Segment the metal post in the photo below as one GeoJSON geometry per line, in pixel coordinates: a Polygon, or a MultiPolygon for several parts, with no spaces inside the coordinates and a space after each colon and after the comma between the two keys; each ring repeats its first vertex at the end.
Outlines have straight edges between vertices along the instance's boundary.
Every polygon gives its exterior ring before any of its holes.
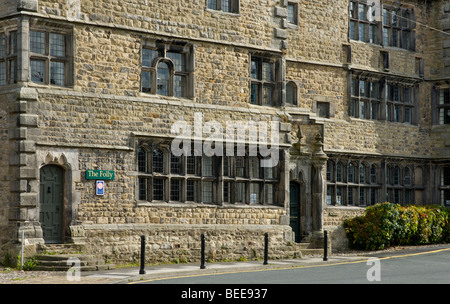
{"type": "Polygon", "coordinates": [[[328,259],[328,231],[325,230],[324,233],[324,254],[323,261],[327,261],[328,259]]]}
{"type": "Polygon", "coordinates": [[[265,239],[264,256],[264,261],[263,265],[268,265],[268,248],[269,238],[269,234],[267,233],[265,233],[265,239]]]}
{"type": "Polygon", "coordinates": [[[205,263],[205,238],[204,234],[201,234],[201,262],[200,269],[204,269],[206,268],[205,263]]]}
{"type": "Polygon", "coordinates": [[[144,270],[145,264],[145,237],[143,234],[141,237],[141,250],[140,263],[140,267],[139,274],[144,274],[147,272],[144,270]]]}

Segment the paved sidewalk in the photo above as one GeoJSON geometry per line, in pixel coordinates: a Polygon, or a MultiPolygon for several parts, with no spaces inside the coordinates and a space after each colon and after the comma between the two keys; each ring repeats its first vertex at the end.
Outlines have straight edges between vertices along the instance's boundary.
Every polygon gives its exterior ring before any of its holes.
{"type": "Polygon", "coordinates": [[[323,261],[323,257],[307,257],[299,259],[283,260],[269,260],[268,265],[263,265],[263,261],[231,262],[206,263],[206,269],[200,269],[200,263],[188,264],[147,265],[144,267],[146,274],[139,274],[139,267],[127,268],[118,268],[111,270],[87,272],[79,272],[80,277],[72,276],[66,272],[47,272],[44,274],[38,274],[34,277],[32,276],[10,281],[5,284],[127,284],[144,280],[160,280],[166,278],[207,274],[236,272],[259,271],[273,269],[280,269],[296,267],[305,267],[315,265],[321,265],[362,261],[367,260],[367,257],[357,256],[336,256],[328,258],[328,261],[323,261]]]}

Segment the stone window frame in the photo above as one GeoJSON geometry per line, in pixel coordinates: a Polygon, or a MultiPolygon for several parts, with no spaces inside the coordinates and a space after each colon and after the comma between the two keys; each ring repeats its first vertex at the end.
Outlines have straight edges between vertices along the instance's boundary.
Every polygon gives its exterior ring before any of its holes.
{"type": "Polygon", "coordinates": [[[227,13],[232,14],[239,14],[240,12],[240,0],[206,0],[206,4],[205,6],[207,10],[211,10],[211,11],[227,13]],[[227,5],[225,6],[222,4],[226,3],[227,5]]]}
{"type": "Polygon", "coordinates": [[[379,78],[361,76],[357,75],[353,75],[350,79],[350,93],[349,116],[362,119],[379,120],[380,118],[380,111],[382,102],[381,95],[381,82],[379,78]]]}
{"type": "MultiPolygon", "coordinates": [[[[413,161],[408,161],[396,159],[386,159],[361,157],[348,155],[330,154],[328,159],[326,168],[327,200],[327,205],[350,206],[367,206],[386,201],[393,203],[398,203],[403,205],[414,203],[418,191],[423,193],[424,188],[423,184],[423,176],[417,176],[423,174],[423,170],[422,165],[413,161]],[[348,165],[353,163],[355,172],[353,183],[348,178],[348,165]],[[342,171],[340,173],[341,177],[339,180],[338,167],[339,165],[342,171]],[[394,173],[397,175],[394,181],[394,173]],[[364,170],[360,170],[363,165],[364,170]],[[363,178],[360,174],[364,174],[363,178]]],[[[440,186],[440,190],[449,189],[449,198],[450,196],[450,185],[440,186]]]]}
{"type": "MultiPolygon", "coordinates": [[[[379,26],[374,14],[372,21],[367,18],[369,12],[368,10],[371,6],[372,1],[362,0],[349,1],[349,39],[359,41],[376,44],[379,44],[378,39],[377,30],[379,26]],[[361,37],[361,29],[365,30],[364,31],[363,37],[361,37]]],[[[374,10],[372,14],[376,13],[374,10]]]]}
{"type": "Polygon", "coordinates": [[[407,204],[411,204],[414,202],[415,180],[414,170],[412,165],[404,165],[400,163],[396,162],[386,164],[386,200],[392,203],[400,204],[404,205],[407,204]]]}
{"type": "Polygon", "coordinates": [[[438,188],[441,205],[446,206],[450,206],[450,165],[445,165],[439,168],[439,184],[438,188]]]}
{"type": "Polygon", "coordinates": [[[327,205],[350,206],[367,206],[372,205],[378,202],[379,194],[381,190],[379,168],[378,163],[355,159],[343,158],[330,158],[327,162],[327,176],[326,180],[327,184],[327,205]],[[340,179],[338,175],[338,165],[342,170],[340,179]],[[350,178],[350,168],[353,172],[353,179],[350,178]],[[376,169],[375,173],[371,172],[374,167],[376,169]],[[361,178],[361,174],[364,174],[363,178],[361,178]],[[360,169],[364,167],[364,171],[360,169]]]}
{"type": "Polygon", "coordinates": [[[414,12],[413,8],[384,5],[383,5],[382,12],[382,37],[381,42],[383,46],[386,46],[404,49],[406,50],[415,51],[415,34],[413,30],[415,26],[414,17],[414,12]],[[394,33],[398,33],[395,36],[394,33]]]}
{"type": "Polygon", "coordinates": [[[432,90],[432,97],[433,111],[434,115],[433,122],[436,125],[450,125],[450,86],[446,85],[444,86],[434,86],[432,90]]]}
{"type": "Polygon", "coordinates": [[[298,104],[298,98],[299,94],[298,90],[298,86],[296,82],[291,80],[287,80],[286,83],[286,106],[297,106],[298,104]],[[291,91],[289,94],[288,91],[291,90],[291,91]]]}
{"type": "Polygon", "coordinates": [[[141,141],[137,143],[136,162],[137,179],[136,188],[136,199],[138,203],[190,203],[220,205],[228,204],[232,205],[267,206],[277,205],[276,192],[280,183],[280,162],[275,168],[258,168],[258,176],[252,175],[251,158],[262,159],[258,156],[248,156],[248,147],[245,156],[238,156],[236,152],[233,156],[197,156],[193,149],[190,156],[180,156],[181,169],[179,173],[174,173],[170,170],[171,166],[170,160],[173,156],[170,152],[170,142],[156,141],[141,141]],[[156,148],[163,152],[164,163],[162,172],[154,172],[152,152],[156,148]],[[173,181],[175,180],[181,192],[178,201],[172,200],[173,181]],[[162,187],[162,197],[155,198],[154,180],[163,182],[157,186],[162,187]],[[195,167],[194,171],[189,172],[189,158],[195,159],[195,167]],[[237,161],[242,157],[242,174],[237,174],[237,161]],[[240,188],[243,200],[239,202],[236,199],[236,194],[240,188]],[[210,170],[205,170],[205,161],[211,160],[210,170]],[[228,165],[228,171],[224,169],[225,159],[228,165]],[[258,192],[253,193],[256,188],[258,192]],[[267,174],[268,170],[272,174],[267,174]]]}
{"type": "Polygon", "coordinates": [[[386,121],[391,122],[403,123],[412,124],[416,121],[414,119],[415,103],[415,86],[407,84],[398,82],[394,82],[388,81],[385,85],[385,91],[386,117],[386,121]]]}
{"type": "Polygon", "coordinates": [[[0,54],[0,87],[9,85],[17,83],[18,76],[17,65],[18,52],[17,45],[18,41],[17,30],[16,28],[5,28],[4,31],[0,32],[0,44],[3,50],[0,54]]]}
{"type": "Polygon", "coordinates": [[[274,107],[280,106],[280,83],[281,63],[279,62],[279,58],[273,55],[257,53],[250,53],[249,68],[249,72],[250,82],[249,86],[250,92],[250,104],[274,107]],[[270,103],[264,102],[264,88],[271,89],[270,99],[271,99],[270,103]],[[271,79],[264,78],[264,67],[268,67],[271,74],[271,79]],[[255,63],[257,68],[255,72],[253,68],[255,63]]]}
{"type": "Polygon", "coordinates": [[[418,89],[417,80],[393,76],[386,76],[359,70],[351,70],[348,75],[348,113],[349,117],[362,119],[382,121],[393,123],[417,124],[418,120],[418,89]],[[375,98],[370,91],[370,87],[366,87],[365,92],[365,96],[361,96],[360,85],[362,81],[377,83],[378,88],[376,91],[379,98],[375,98]],[[365,105],[363,112],[361,104],[365,105]],[[393,91],[398,91],[398,94],[394,94],[393,91]],[[392,90],[393,86],[398,89],[392,90]]]}
{"type": "Polygon", "coordinates": [[[146,40],[142,42],[141,53],[141,71],[140,92],[153,95],[167,96],[172,97],[192,99],[194,95],[193,75],[194,57],[193,45],[183,41],[146,40]],[[158,94],[158,67],[160,63],[167,65],[168,73],[168,83],[167,94],[158,94]],[[167,55],[171,53],[176,54],[181,54],[184,58],[184,62],[183,69],[178,69],[176,60],[167,55]],[[145,63],[147,61],[144,57],[145,50],[149,50],[158,54],[153,58],[149,64],[145,63]],[[177,85],[176,78],[184,79],[183,85],[177,85]],[[179,89],[183,89],[183,93],[179,94],[179,89]],[[148,79],[143,75],[148,73],[148,79]],[[148,83],[143,83],[148,80],[148,83]]]}
{"type": "Polygon", "coordinates": [[[298,1],[288,1],[286,9],[287,11],[287,16],[286,18],[288,25],[294,26],[298,26],[299,24],[299,5],[298,1]],[[292,14],[291,12],[292,10],[292,14]]]}
{"type": "Polygon", "coordinates": [[[65,87],[70,87],[73,83],[72,71],[73,57],[73,46],[71,30],[53,27],[30,25],[29,34],[29,41],[30,45],[29,52],[29,57],[30,67],[29,78],[30,82],[39,85],[47,85],[65,87]],[[50,36],[53,34],[62,35],[64,40],[64,56],[58,56],[51,53],[51,41],[50,36]],[[31,32],[39,32],[44,34],[44,52],[42,53],[33,52],[31,46],[31,32]],[[52,63],[62,63],[64,66],[64,84],[58,84],[53,81],[52,74],[52,63]],[[38,62],[36,61],[44,62],[43,70],[45,75],[42,82],[32,81],[32,61],[38,62]]]}

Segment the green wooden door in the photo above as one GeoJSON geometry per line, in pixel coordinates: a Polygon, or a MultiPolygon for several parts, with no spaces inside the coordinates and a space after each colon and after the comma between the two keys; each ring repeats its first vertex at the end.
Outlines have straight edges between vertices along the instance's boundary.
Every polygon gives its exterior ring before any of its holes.
{"type": "Polygon", "coordinates": [[[40,212],[39,214],[40,222],[43,232],[43,236],[46,243],[62,243],[63,239],[63,170],[57,166],[50,165],[41,168],[40,173],[40,212]]]}
{"type": "Polygon", "coordinates": [[[295,242],[300,242],[301,240],[300,229],[300,186],[298,183],[292,182],[290,184],[290,225],[295,235],[295,242]]]}

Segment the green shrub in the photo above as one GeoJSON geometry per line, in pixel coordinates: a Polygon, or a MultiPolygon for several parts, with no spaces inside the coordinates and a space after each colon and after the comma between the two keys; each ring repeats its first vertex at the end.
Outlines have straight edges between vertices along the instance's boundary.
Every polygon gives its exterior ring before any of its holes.
{"type": "Polygon", "coordinates": [[[402,206],[387,202],[367,207],[365,215],[346,220],[344,224],[351,248],[362,250],[378,250],[387,248],[391,246],[404,245],[435,244],[450,241],[450,234],[449,213],[446,208],[439,206],[402,206]]]}

